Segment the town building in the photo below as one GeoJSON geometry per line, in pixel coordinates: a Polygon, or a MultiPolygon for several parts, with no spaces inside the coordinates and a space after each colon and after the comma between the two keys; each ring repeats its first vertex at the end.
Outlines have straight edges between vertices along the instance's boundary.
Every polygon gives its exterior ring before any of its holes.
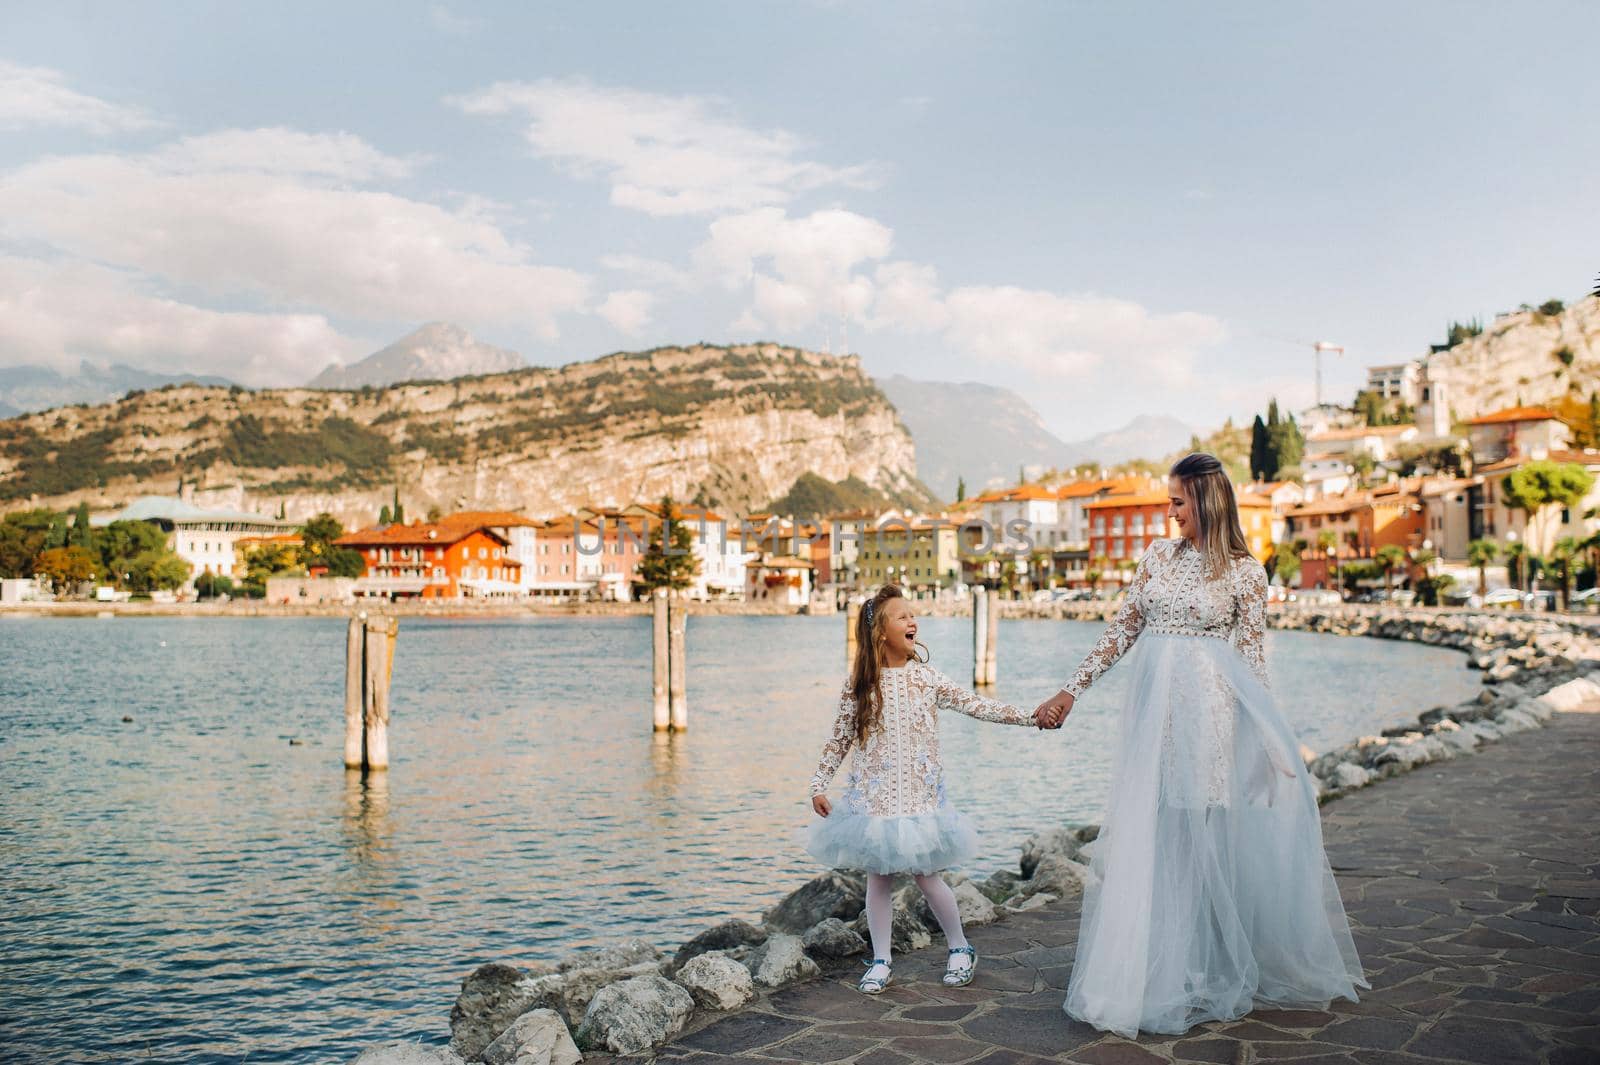
{"type": "Polygon", "coordinates": [[[1569,448],[1571,436],[1568,427],[1550,410],[1538,407],[1515,407],[1494,412],[1471,419],[1466,424],[1474,465],[1490,464],[1509,459],[1522,460],[1542,458],[1551,452],[1569,448]]]}
{"type": "Polygon", "coordinates": [[[770,603],[798,607],[809,603],[813,587],[814,565],[810,559],[790,555],[760,554],[745,562],[746,582],[744,597],[747,602],[770,603]]]}
{"type": "Polygon", "coordinates": [[[1114,495],[1086,504],[1089,526],[1089,556],[1091,565],[1102,559],[1102,581],[1110,578],[1109,568],[1115,568],[1123,580],[1131,579],[1133,570],[1122,563],[1137,562],[1153,542],[1168,535],[1167,518],[1170,497],[1164,489],[1159,492],[1151,491],[1114,495]]]}
{"type": "Polygon", "coordinates": [[[1347,461],[1364,452],[1377,464],[1383,464],[1393,459],[1399,445],[1417,440],[1420,433],[1414,424],[1382,426],[1359,426],[1333,429],[1305,435],[1305,452],[1310,453],[1341,456],[1347,461]]]}
{"type": "Polygon", "coordinates": [[[1368,367],[1368,376],[1366,390],[1386,400],[1392,400],[1414,408],[1420,400],[1421,390],[1421,364],[1414,360],[1409,362],[1368,367]]]}
{"type": "MultiPolygon", "coordinates": [[[[701,600],[726,600],[742,598],[745,588],[745,566],[753,554],[744,547],[740,528],[709,508],[693,504],[675,504],[671,520],[673,524],[687,526],[690,532],[691,549],[697,562],[697,572],[687,592],[689,598],[701,600]]],[[[657,535],[663,517],[660,505],[655,503],[636,503],[623,510],[624,515],[647,519],[653,535],[657,535]]]]}
{"type": "Polygon", "coordinates": [[[160,527],[167,535],[169,548],[191,568],[191,578],[204,574],[230,575],[235,573],[238,541],[251,537],[274,536],[295,528],[295,522],[243,511],[205,509],[180,498],[147,495],[136,500],[118,513],[91,518],[91,525],[103,527],[117,521],[144,521],[160,527]]]}
{"type": "Polygon", "coordinates": [[[863,588],[872,589],[890,583],[898,585],[912,598],[933,597],[957,587],[962,581],[959,534],[956,525],[942,519],[909,519],[896,516],[888,519],[865,532],[859,555],[860,579],[863,588]]]}
{"type": "Polygon", "coordinates": [[[339,537],[334,543],[361,552],[366,568],[363,576],[356,581],[355,594],[365,597],[400,598],[516,597],[521,595],[521,563],[509,556],[509,539],[476,522],[445,519],[435,523],[416,522],[364,529],[339,537]]]}

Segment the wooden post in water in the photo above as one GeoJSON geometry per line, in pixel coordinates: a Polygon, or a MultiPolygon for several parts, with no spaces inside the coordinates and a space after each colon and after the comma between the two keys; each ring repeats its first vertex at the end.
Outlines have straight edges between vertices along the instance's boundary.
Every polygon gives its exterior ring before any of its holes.
{"type": "Polygon", "coordinates": [[[655,588],[653,595],[652,676],[653,680],[653,730],[657,732],[667,731],[671,726],[669,711],[669,631],[668,618],[669,610],[668,591],[664,588],[655,588]]]}
{"type": "Polygon", "coordinates": [[[668,619],[669,637],[669,686],[670,722],[672,731],[686,731],[688,726],[688,714],[686,698],[686,611],[681,600],[674,599],[670,603],[668,619]]]}
{"type": "Polygon", "coordinates": [[[989,602],[985,588],[979,585],[973,588],[972,603],[974,649],[973,658],[973,683],[975,687],[986,683],[984,678],[987,660],[987,651],[986,646],[989,632],[987,618],[989,602]]]}
{"type": "Polygon", "coordinates": [[[852,669],[857,654],[859,621],[863,604],[853,601],[847,602],[846,617],[846,671],[852,669]]]}
{"type": "Polygon", "coordinates": [[[365,692],[364,679],[365,611],[350,618],[347,636],[347,652],[345,686],[345,723],[344,764],[347,769],[360,769],[363,763],[364,743],[364,720],[365,692]]]}
{"type": "Polygon", "coordinates": [[[392,647],[397,630],[395,619],[376,618],[368,620],[365,627],[366,647],[365,655],[368,698],[365,717],[365,748],[363,768],[370,771],[387,770],[389,761],[387,728],[390,706],[390,676],[392,661],[392,647]]]}
{"type": "Polygon", "coordinates": [[[991,589],[987,594],[987,604],[986,619],[987,631],[985,639],[985,684],[992,685],[997,683],[997,659],[999,610],[999,591],[991,589]]]}

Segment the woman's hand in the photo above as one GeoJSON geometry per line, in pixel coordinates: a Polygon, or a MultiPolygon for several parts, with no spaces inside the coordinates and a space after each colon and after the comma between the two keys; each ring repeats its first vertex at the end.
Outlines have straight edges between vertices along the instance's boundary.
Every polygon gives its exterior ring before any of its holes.
{"type": "Polygon", "coordinates": [[[1034,721],[1040,729],[1055,729],[1061,727],[1075,703],[1075,696],[1065,691],[1061,691],[1039,705],[1034,714],[1034,721]]]}
{"type": "Polygon", "coordinates": [[[831,812],[831,804],[825,795],[815,795],[811,800],[814,811],[820,816],[825,818],[829,816],[831,812]]]}

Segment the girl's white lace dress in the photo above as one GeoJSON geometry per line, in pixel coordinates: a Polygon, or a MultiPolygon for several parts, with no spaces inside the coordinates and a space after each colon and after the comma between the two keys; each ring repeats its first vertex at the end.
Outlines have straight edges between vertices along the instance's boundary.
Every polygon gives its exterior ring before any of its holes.
{"type": "MultiPolygon", "coordinates": [[[[808,833],[807,850],[826,866],[879,874],[939,872],[970,858],[976,849],[976,837],[968,819],[955,810],[946,799],[939,740],[938,713],[942,710],[959,712],[981,720],[1004,724],[1033,725],[1032,714],[963,689],[933,667],[913,661],[904,666],[881,670],[882,728],[869,735],[864,748],[856,747],[841,798],[827,818],[813,818],[808,833]]],[[[823,794],[855,743],[855,703],[848,682],[841,693],[837,717],[810,786],[812,796],[823,794]]]]}
{"type": "Polygon", "coordinates": [[[1130,1038],[1139,1031],[1176,1034],[1208,1020],[1239,1018],[1256,1005],[1323,1005],[1367,987],[1323,846],[1316,798],[1295,737],[1269,692],[1264,657],[1266,574],[1254,558],[1235,559],[1226,575],[1208,581],[1201,551],[1183,539],[1156,542],[1145,555],[1118,614],[1064,689],[1078,696],[1131,648],[1132,677],[1121,719],[1106,819],[1092,853],[1093,881],[1085,892],[1077,956],[1063,1008],[1073,1017],[1130,1038]]]}

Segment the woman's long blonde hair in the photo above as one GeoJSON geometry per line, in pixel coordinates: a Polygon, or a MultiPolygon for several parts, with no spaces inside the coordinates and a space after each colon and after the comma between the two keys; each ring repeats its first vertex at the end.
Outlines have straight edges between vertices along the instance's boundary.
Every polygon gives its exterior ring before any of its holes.
{"type": "MultiPolygon", "coordinates": [[[[883,621],[883,607],[891,600],[904,598],[902,590],[897,585],[887,584],[880,587],[874,596],[863,605],[857,624],[856,656],[851,668],[850,685],[856,708],[855,732],[858,746],[864,747],[871,732],[882,729],[882,702],[881,679],[883,648],[886,639],[883,621]]],[[[919,642],[916,660],[920,662],[928,660],[926,650],[919,642]]]]}
{"type": "Polygon", "coordinates": [[[1182,458],[1171,467],[1168,475],[1180,479],[1188,492],[1193,511],[1190,517],[1197,530],[1194,541],[1205,560],[1208,578],[1215,579],[1225,574],[1234,559],[1251,555],[1241,522],[1233,486],[1221,462],[1211,454],[1196,451],[1182,458]]]}

